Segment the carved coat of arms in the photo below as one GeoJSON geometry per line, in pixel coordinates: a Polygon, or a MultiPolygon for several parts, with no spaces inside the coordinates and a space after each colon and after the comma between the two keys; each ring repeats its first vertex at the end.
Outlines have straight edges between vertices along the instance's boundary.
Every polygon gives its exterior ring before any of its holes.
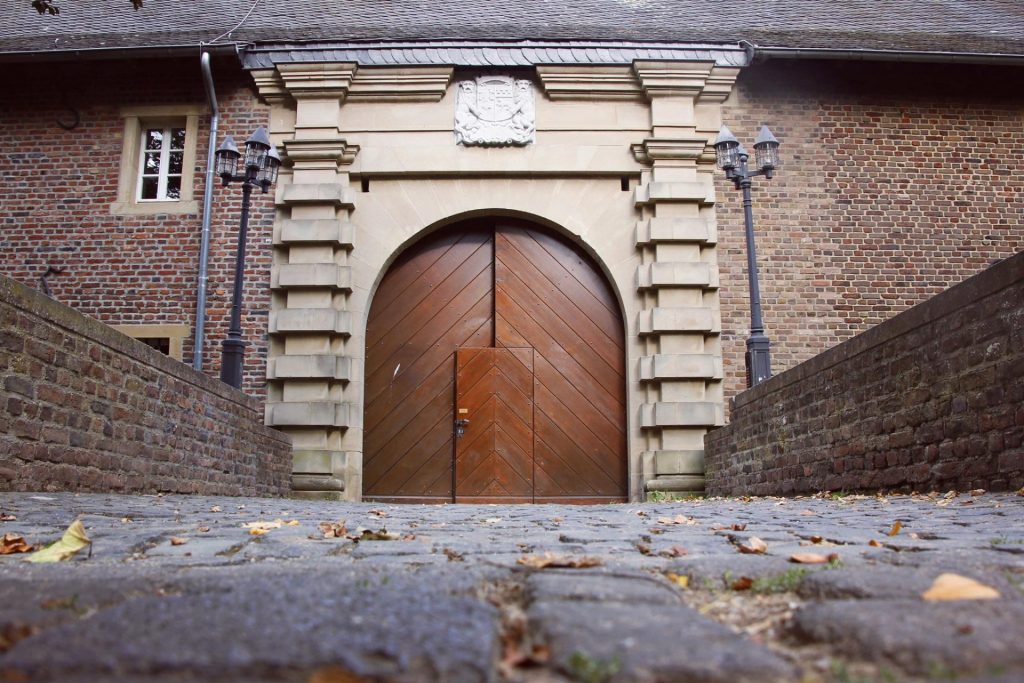
{"type": "Polygon", "coordinates": [[[480,76],[473,80],[465,80],[458,83],[456,116],[454,132],[457,144],[486,146],[525,145],[535,141],[535,113],[533,87],[530,81],[506,76],[480,76]]]}

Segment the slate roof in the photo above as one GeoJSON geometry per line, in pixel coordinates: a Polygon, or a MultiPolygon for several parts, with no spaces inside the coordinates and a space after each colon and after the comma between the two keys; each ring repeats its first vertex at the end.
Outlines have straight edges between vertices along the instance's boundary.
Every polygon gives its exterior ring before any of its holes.
{"type": "MultiPolygon", "coordinates": [[[[738,43],[741,39],[764,47],[893,50],[1024,55],[1024,1],[1016,0],[507,0],[259,0],[247,21],[218,42],[297,44],[309,42],[454,41],[649,41],[665,43],[738,43]]],[[[58,16],[38,16],[27,0],[5,0],[0,8],[0,53],[187,46],[215,39],[238,24],[253,6],[248,0],[146,0],[143,10],[133,12],[129,0],[55,0],[62,9],[58,16]]]]}

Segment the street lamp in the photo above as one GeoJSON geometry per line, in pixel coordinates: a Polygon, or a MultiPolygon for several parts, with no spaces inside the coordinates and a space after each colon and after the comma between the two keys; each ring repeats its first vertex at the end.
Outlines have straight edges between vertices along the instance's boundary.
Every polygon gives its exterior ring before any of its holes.
{"type": "Polygon", "coordinates": [[[761,309],[754,237],[751,192],[751,179],[756,176],[763,176],[770,180],[779,162],[778,151],[780,144],[766,125],[762,126],[755,141],[755,162],[760,170],[752,171],[748,169],[749,154],[724,124],[714,144],[718,167],[724,171],[727,179],[732,181],[736,189],[742,190],[746,235],[749,286],[751,305],[751,319],[750,334],[746,343],[746,367],[748,388],[755,386],[771,377],[770,339],[765,335],[761,309]]]}
{"type": "Polygon", "coordinates": [[[264,194],[276,181],[281,160],[264,127],[259,127],[245,143],[244,157],[235,144],[231,136],[227,136],[216,152],[216,172],[221,177],[223,186],[227,186],[232,182],[242,182],[242,203],[234,277],[234,288],[230,324],[227,337],[222,344],[221,381],[235,388],[241,388],[245,344],[242,340],[241,319],[241,305],[250,198],[253,188],[259,187],[264,194]],[[242,173],[238,173],[238,163],[241,158],[243,162],[242,173]]]}

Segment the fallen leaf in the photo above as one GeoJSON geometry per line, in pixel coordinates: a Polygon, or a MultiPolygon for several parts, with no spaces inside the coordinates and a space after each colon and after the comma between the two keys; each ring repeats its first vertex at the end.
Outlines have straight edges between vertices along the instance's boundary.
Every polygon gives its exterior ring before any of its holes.
{"type": "Polygon", "coordinates": [[[745,524],[733,524],[731,528],[732,528],[733,531],[743,531],[747,528],[747,524],[743,523],[745,524]]]}
{"type": "Polygon", "coordinates": [[[999,592],[995,589],[970,578],[951,573],[945,573],[937,577],[930,588],[921,595],[924,600],[933,601],[980,600],[1000,598],[999,592]]]}
{"type": "Polygon", "coordinates": [[[312,673],[307,683],[369,683],[369,680],[335,665],[331,665],[318,669],[312,673]]]}
{"type": "Polygon", "coordinates": [[[557,555],[548,551],[543,556],[529,555],[517,559],[517,563],[536,569],[553,568],[586,568],[603,565],[602,559],[594,557],[584,556],[577,557],[557,555]]]}
{"type": "Polygon", "coordinates": [[[197,528],[197,531],[201,533],[206,533],[210,531],[210,527],[206,526],[201,526],[197,528]]]}
{"type": "Polygon", "coordinates": [[[69,559],[82,549],[91,545],[91,541],[88,537],[80,520],[76,520],[66,529],[61,539],[42,549],[37,551],[27,558],[28,562],[39,563],[49,563],[63,561],[69,559]]]}
{"type": "Polygon", "coordinates": [[[487,518],[482,521],[483,524],[491,525],[500,523],[502,521],[501,518],[495,517],[487,518]]]}
{"type": "Polygon", "coordinates": [[[804,509],[798,514],[801,516],[815,516],[816,514],[815,512],[809,509],[804,509]]]}
{"type": "Polygon", "coordinates": [[[34,548],[34,546],[26,542],[23,536],[13,533],[7,533],[0,540],[0,555],[4,555],[31,552],[34,548]]]}
{"type": "Polygon", "coordinates": [[[689,575],[684,575],[678,574],[671,572],[669,572],[664,575],[671,581],[681,588],[688,588],[690,579],[689,575]]]}
{"type": "Polygon", "coordinates": [[[16,521],[17,517],[12,514],[4,514],[0,513],[0,522],[16,521]]]}
{"type": "Polygon", "coordinates": [[[444,548],[443,552],[450,562],[464,562],[464,554],[448,548],[444,548]]]}
{"type": "Polygon", "coordinates": [[[642,555],[651,555],[651,549],[649,545],[643,542],[639,542],[635,544],[637,549],[642,555]]]}
{"type": "Polygon", "coordinates": [[[663,517],[656,518],[658,523],[664,525],[685,525],[692,526],[698,524],[695,519],[682,515],[677,515],[675,518],[663,517]]]}
{"type": "Polygon", "coordinates": [[[797,553],[790,556],[789,561],[791,562],[803,564],[824,564],[829,562],[829,558],[824,555],[813,553],[797,553]]]}
{"type": "Polygon", "coordinates": [[[12,647],[18,642],[34,635],[40,630],[36,627],[28,624],[7,623],[0,627],[0,653],[4,653],[12,647]]]}
{"type": "Polygon", "coordinates": [[[972,499],[966,499],[962,501],[961,502],[962,505],[969,505],[974,504],[975,501],[972,499]]]}
{"type": "Polygon", "coordinates": [[[355,534],[347,536],[354,541],[392,541],[400,539],[400,535],[396,533],[388,532],[386,528],[382,528],[378,531],[374,531],[361,527],[357,529],[355,534]]]}
{"type": "Polygon", "coordinates": [[[553,523],[558,524],[562,523],[563,519],[564,518],[559,517],[555,517],[550,520],[553,523]]]}
{"type": "Polygon", "coordinates": [[[285,522],[284,526],[297,526],[300,524],[299,520],[292,520],[285,522]]]}
{"type": "Polygon", "coordinates": [[[765,542],[757,537],[752,536],[745,542],[737,545],[739,552],[746,554],[762,554],[767,550],[768,546],[765,542]]]}
{"type": "Polygon", "coordinates": [[[341,520],[337,522],[323,522],[319,523],[318,528],[322,534],[322,538],[343,538],[349,533],[345,524],[345,520],[341,520]]]}
{"type": "Polygon", "coordinates": [[[886,534],[891,537],[899,534],[903,526],[901,522],[898,520],[893,523],[891,529],[886,534]]]}
{"type": "Polygon", "coordinates": [[[368,514],[381,518],[389,516],[385,510],[381,509],[372,509],[368,511],[368,514]]]}
{"type": "Polygon", "coordinates": [[[242,527],[250,530],[250,535],[263,535],[270,530],[281,528],[286,523],[281,519],[268,522],[253,522],[243,523],[242,527]]]}
{"type": "Polygon", "coordinates": [[[809,540],[810,540],[812,544],[821,544],[824,539],[820,536],[815,535],[811,536],[809,540]]]}
{"type": "Polygon", "coordinates": [[[754,582],[752,578],[744,576],[742,576],[731,583],[730,588],[735,591],[742,591],[751,589],[754,582]]]}
{"type": "Polygon", "coordinates": [[[268,529],[257,528],[253,528],[249,530],[249,534],[255,536],[260,536],[268,534],[268,529]]]}
{"type": "Polygon", "coordinates": [[[215,505],[210,508],[210,512],[214,513],[218,513],[222,511],[221,507],[215,505]]]}
{"type": "Polygon", "coordinates": [[[648,531],[649,531],[650,534],[657,535],[661,535],[665,533],[665,530],[659,527],[650,527],[648,531]]]}
{"type": "Polygon", "coordinates": [[[680,557],[685,556],[689,553],[686,549],[681,546],[677,545],[673,545],[666,551],[661,551],[658,555],[665,557],[680,557]]]}
{"type": "Polygon", "coordinates": [[[131,523],[134,521],[132,517],[128,516],[124,517],[122,517],[120,521],[123,523],[131,523]]]}
{"type": "Polygon", "coordinates": [[[876,540],[873,539],[869,540],[868,545],[874,547],[882,547],[882,543],[881,543],[876,540]]]}
{"type": "Polygon", "coordinates": [[[170,541],[171,546],[178,546],[186,544],[189,540],[187,538],[171,536],[170,541]]]}
{"type": "Polygon", "coordinates": [[[980,488],[976,489],[973,489],[969,492],[971,496],[977,497],[985,494],[987,490],[980,488]]]}

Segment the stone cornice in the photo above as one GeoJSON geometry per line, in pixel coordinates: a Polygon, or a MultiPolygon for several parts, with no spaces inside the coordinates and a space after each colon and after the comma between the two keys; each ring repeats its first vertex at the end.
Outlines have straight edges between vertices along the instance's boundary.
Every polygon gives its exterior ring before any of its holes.
{"type": "Polygon", "coordinates": [[[438,102],[443,98],[455,68],[448,66],[404,66],[402,67],[361,67],[356,72],[348,94],[349,101],[405,101],[438,102]]]}
{"type": "Polygon", "coordinates": [[[538,65],[536,68],[539,79],[546,94],[553,100],[639,100],[643,98],[643,92],[632,68],[628,66],[556,65],[538,65]]]}
{"type": "Polygon", "coordinates": [[[284,148],[283,159],[286,164],[299,164],[306,168],[323,167],[331,167],[336,168],[353,163],[359,151],[359,146],[347,143],[343,138],[331,138],[329,139],[313,139],[287,140],[282,143],[284,148]]]}
{"type": "Polygon", "coordinates": [[[357,70],[356,64],[347,62],[339,63],[323,62],[325,63],[291,63],[278,65],[277,70],[289,94],[296,99],[311,98],[343,98],[348,94],[357,70]]]}
{"type": "Polygon", "coordinates": [[[703,138],[680,138],[676,139],[662,138],[647,138],[641,143],[631,145],[631,150],[636,160],[641,163],[652,163],[657,160],[699,160],[705,152],[709,142],[703,138]]]}
{"type": "Polygon", "coordinates": [[[632,65],[645,95],[649,98],[669,96],[684,97],[697,97],[703,92],[715,66],[715,62],[638,61],[632,65]]]}

